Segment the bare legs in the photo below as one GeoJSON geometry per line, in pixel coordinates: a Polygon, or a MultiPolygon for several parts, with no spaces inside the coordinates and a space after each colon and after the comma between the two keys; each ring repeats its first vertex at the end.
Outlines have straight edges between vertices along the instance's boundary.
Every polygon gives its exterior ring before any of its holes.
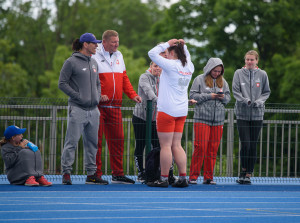
{"type": "Polygon", "coordinates": [[[170,168],[172,164],[172,154],[174,157],[176,165],[177,163],[178,169],[180,174],[186,173],[186,156],[185,152],[182,147],[181,144],[182,133],[178,132],[164,133],[166,132],[158,132],[158,135],[161,148],[160,158],[161,174],[163,176],[167,176],[169,173],[170,168]]]}

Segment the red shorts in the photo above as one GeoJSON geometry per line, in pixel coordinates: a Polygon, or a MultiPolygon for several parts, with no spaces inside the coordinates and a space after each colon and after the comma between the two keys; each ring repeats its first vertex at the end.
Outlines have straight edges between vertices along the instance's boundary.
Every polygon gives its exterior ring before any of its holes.
{"type": "Polygon", "coordinates": [[[183,131],[185,121],[187,116],[178,117],[174,117],[167,114],[163,112],[159,112],[158,111],[156,120],[157,126],[157,132],[178,132],[182,133],[183,131]]]}

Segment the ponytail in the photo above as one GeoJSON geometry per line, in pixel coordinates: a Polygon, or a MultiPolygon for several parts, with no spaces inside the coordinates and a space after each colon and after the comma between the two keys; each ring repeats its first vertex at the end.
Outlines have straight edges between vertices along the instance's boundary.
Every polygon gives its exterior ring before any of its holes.
{"type": "Polygon", "coordinates": [[[181,62],[183,67],[186,65],[187,61],[186,56],[184,50],[184,46],[180,43],[179,43],[175,46],[169,47],[168,50],[170,53],[173,49],[174,50],[178,58],[181,62]]]}
{"type": "Polygon", "coordinates": [[[72,45],[72,50],[75,51],[80,51],[82,49],[83,45],[84,44],[80,42],[79,39],[75,39],[72,45]]]}

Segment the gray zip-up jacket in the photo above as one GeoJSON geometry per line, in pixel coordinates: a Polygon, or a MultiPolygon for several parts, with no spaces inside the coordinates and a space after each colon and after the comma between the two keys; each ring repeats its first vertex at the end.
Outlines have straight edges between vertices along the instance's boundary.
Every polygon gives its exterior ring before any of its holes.
{"type": "Polygon", "coordinates": [[[71,57],[66,60],[61,70],[59,80],[59,89],[69,96],[69,105],[80,107],[81,109],[88,110],[94,109],[99,103],[101,95],[101,87],[99,78],[98,73],[98,66],[96,61],[90,57],[78,52],[74,52],[71,57]]]}
{"type": "Polygon", "coordinates": [[[146,73],[142,74],[139,79],[138,91],[138,95],[142,98],[142,103],[137,103],[134,110],[133,114],[137,117],[146,121],[146,116],[147,100],[152,100],[153,106],[152,121],[155,121],[157,110],[156,106],[157,104],[157,99],[159,84],[159,77],[152,75],[147,69],[146,73]]]}
{"type": "Polygon", "coordinates": [[[265,105],[264,107],[265,102],[269,97],[271,92],[270,90],[268,78],[267,74],[265,71],[258,68],[253,70],[249,70],[245,68],[243,68],[235,71],[232,84],[232,89],[235,100],[236,98],[235,109],[235,114],[238,119],[251,121],[249,120],[263,120],[265,105]]]}
{"type": "Polygon", "coordinates": [[[217,66],[221,65],[223,67],[222,76],[224,73],[224,68],[222,60],[218,58],[210,58],[204,68],[204,73],[196,77],[194,81],[190,90],[190,99],[193,99],[197,101],[195,108],[194,117],[194,122],[200,122],[212,126],[223,125],[225,117],[225,105],[229,102],[231,98],[230,96],[230,92],[228,84],[223,77],[223,87],[219,88],[216,84],[214,79],[214,83],[212,88],[208,87],[205,83],[205,77],[210,74],[211,70],[217,66]],[[222,91],[224,94],[224,99],[212,99],[211,93],[217,93],[222,91]]]}

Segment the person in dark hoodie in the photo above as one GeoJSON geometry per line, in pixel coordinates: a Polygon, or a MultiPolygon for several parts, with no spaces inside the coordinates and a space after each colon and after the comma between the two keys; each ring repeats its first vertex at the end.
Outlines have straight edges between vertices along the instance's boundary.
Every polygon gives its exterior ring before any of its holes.
{"type": "Polygon", "coordinates": [[[235,71],[232,84],[232,89],[234,97],[236,100],[234,111],[237,119],[237,127],[241,144],[241,148],[240,153],[242,170],[237,183],[242,184],[251,184],[250,176],[253,172],[256,160],[256,146],[262,126],[265,106],[264,105],[270,94],[269,80],[266,72],[257,67],[259,56],[257,52],[253,50],[246,52],[244,59],[245,59],[245,66],[242,68],[235,71]]]}
{"type": "Polygon", "coordinates": [[[83,138],[85,157],[85,167],[87,174],[86,184],[101,184],[106,185],[108,182],[95,174],[97,168],[96,163],[96,158],[97,150],[99,121],[100,113],[97,107],[98,106],[101,94],[101,87],[98,72],[98,66],[96,61],[90,55],[95,54],[98,43],[102,42],[96,39],[92,33],[86,33],[74,41],[72,47],[75,52],[65,62],[61,70],[59,80],[59,89],[69,96],[68,105],[68,121],[64,147],[61,160],[63,177],[62,182],[65,185],[71,185],[72,183],[70,176],[75,157],[75,153],[79,139],[83,134],[83,138]]]}
{"type": "Polygon", "coordinates": [[[218,149],[223,132],[223,128],[225,116],[225,105],[231,100],[230,93],[228,84],[224,78],[224,68],[222,60],[218,58],[210,58],[204,68],[204,73],[195,78],[190,91],[190,99],[193,99],[197,101],[194,114],[194,131],[195,135],[194,144],[194,150],[190,167],[189,184],[197,184],[197,179],[200,174],[203,161],[204,161],[204,169],[203,173],[204,179],[203,184],[217,184],[213,179],[213,172],[216,160],[218,149]]]}
{"type": "Polygon", "coordinates": [[[1,150],[1,154],[5,165],[7,177],[10,184],[18,185],[33,186],[50,186],[53,184],[47,180],[43,174],[43,170],[42,159],[40,150],[36,147],[32,147],[28,146],[29,140],[23,139],[23,135],[27,128],[20,128],[14,125],[11,125],[6,128],[4,132],[4,138],[0,142],[1,150]]]}

